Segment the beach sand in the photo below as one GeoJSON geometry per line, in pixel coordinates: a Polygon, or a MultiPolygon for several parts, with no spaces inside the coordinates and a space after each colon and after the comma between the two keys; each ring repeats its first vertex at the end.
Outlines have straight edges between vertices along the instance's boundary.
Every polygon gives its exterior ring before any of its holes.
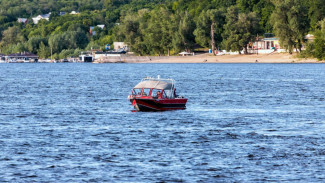
{"type": "Polygon", "coordinates": [[[291,55],[287,53],[272,53],[274,54],[244,55],[226,55],[214,56],[211,54],[204,54],[193,56],[181,56],[168,58],[158,59],[152,59],[151,61],[147,61],[141,62],[139,63],[325,63],[324,61],[319,61],[316,59],[305,59],[297,58],[295,53],[291,55]]]}
{"type": "Polygon", "coordinates": [[[120,57],[105,57],[97,60],[93,63],[325,63],[325,61],[319,61],[316,59],[310,59],[312,58],[307,59],[297,58],[295,53],[291,55],[288,53],[280,53],[262,54],[256,55],[258,54],[244,55],[221,55],[215,56],[205,53],[207,54],[201,54],[193,56],[136,56],[132,56],[124,55],[120,57]]]}

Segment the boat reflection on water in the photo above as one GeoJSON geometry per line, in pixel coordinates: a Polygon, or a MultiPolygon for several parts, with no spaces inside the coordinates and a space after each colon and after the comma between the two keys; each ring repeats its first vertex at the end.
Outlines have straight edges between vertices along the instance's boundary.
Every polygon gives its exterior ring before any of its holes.
{"type": "Polygon", "coordinates": [[[177,110],[181,110],[186,108],[187,99],[183,97],[176,94],[175,81],[172,79],[162,79],[158,74],[158,78],[153,78],[149,77],[145,78],[133,88],[131,95],[128,98],[134,107],[136,111],[158,111],[177,110]]]}

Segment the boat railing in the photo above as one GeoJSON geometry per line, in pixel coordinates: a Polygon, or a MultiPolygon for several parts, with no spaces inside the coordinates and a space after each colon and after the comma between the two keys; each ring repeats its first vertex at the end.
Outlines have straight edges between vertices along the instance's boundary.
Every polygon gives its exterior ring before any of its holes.
{"type": "Polygon", "coordinates": [[[160,78],[146,77],[147,78],[143,78],[142,81],[163,81],[168,82],[174,84],[175,82],[175,80],[173,79],[166,79],[160,78]]]}

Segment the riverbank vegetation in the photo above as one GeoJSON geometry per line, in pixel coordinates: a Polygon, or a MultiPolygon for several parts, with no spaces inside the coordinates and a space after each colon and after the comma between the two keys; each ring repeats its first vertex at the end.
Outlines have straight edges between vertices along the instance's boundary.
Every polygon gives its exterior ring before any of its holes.
{"type": "Polygon", "coordinates": [[[104,49],[106,44],[112,45],[114,41],[125,42],[130,46],[132,51],[140,55],[174,55],[184,50],[190,51],[198,47],[236,51],[243,51],[247,54],[247,44],[265,33],[274,33],[280,40],[281,46],[291,52],[295,50],[299,51],[303,57],[314,57],[320,59],[325,59],[325,7],[324,0],[312,0],[308,1],[296,0],[94,0],[76,0],[72,1],[36,0],[23,1],[19,0],[1,0],[0,5],[0,29],[1,33],[0,52],[7,54],[27,51],[37,54],[42,58],[49,58],[52,54],[55,59],[79,55],[82,50],[97,49],[104,49]],[[50,21],[42,20],[37,24],[33,23],[32,18],[40,14],[46,14],[51,12],[50,21]],[[304,36],[309,33],[315,36],[314,42],[307,43],[304,36]],[[17,18],[28,18],[28,23],[18,23],[17,18]],[[105,25],[103,29],[96,25],[105,25]],[[73,11],[81,13],[69,14],[73,11]],[[304,51],[302,45],[307,45],[304,51]],[[94,27],[91,32],[89,27],[94,27]],[[59,14],[65,11],[65,15],[59,14]]]}

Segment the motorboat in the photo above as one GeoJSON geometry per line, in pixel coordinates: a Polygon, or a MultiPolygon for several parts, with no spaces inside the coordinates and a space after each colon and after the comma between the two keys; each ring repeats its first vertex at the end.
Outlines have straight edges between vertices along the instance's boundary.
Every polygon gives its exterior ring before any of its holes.
{"type": "Polygon", "coordinates": [[[149,77],[145,78],[132,89],[132,93],[128,97],[129,100],[134,107],[138,111],[160,111],[175,110],[179,110],[186,109],[186,105],[187,99],[182,96],[176,95],[175,80],[171,79],[162,79],[158,74],[158,78],[153,78],[149,77]]]}

